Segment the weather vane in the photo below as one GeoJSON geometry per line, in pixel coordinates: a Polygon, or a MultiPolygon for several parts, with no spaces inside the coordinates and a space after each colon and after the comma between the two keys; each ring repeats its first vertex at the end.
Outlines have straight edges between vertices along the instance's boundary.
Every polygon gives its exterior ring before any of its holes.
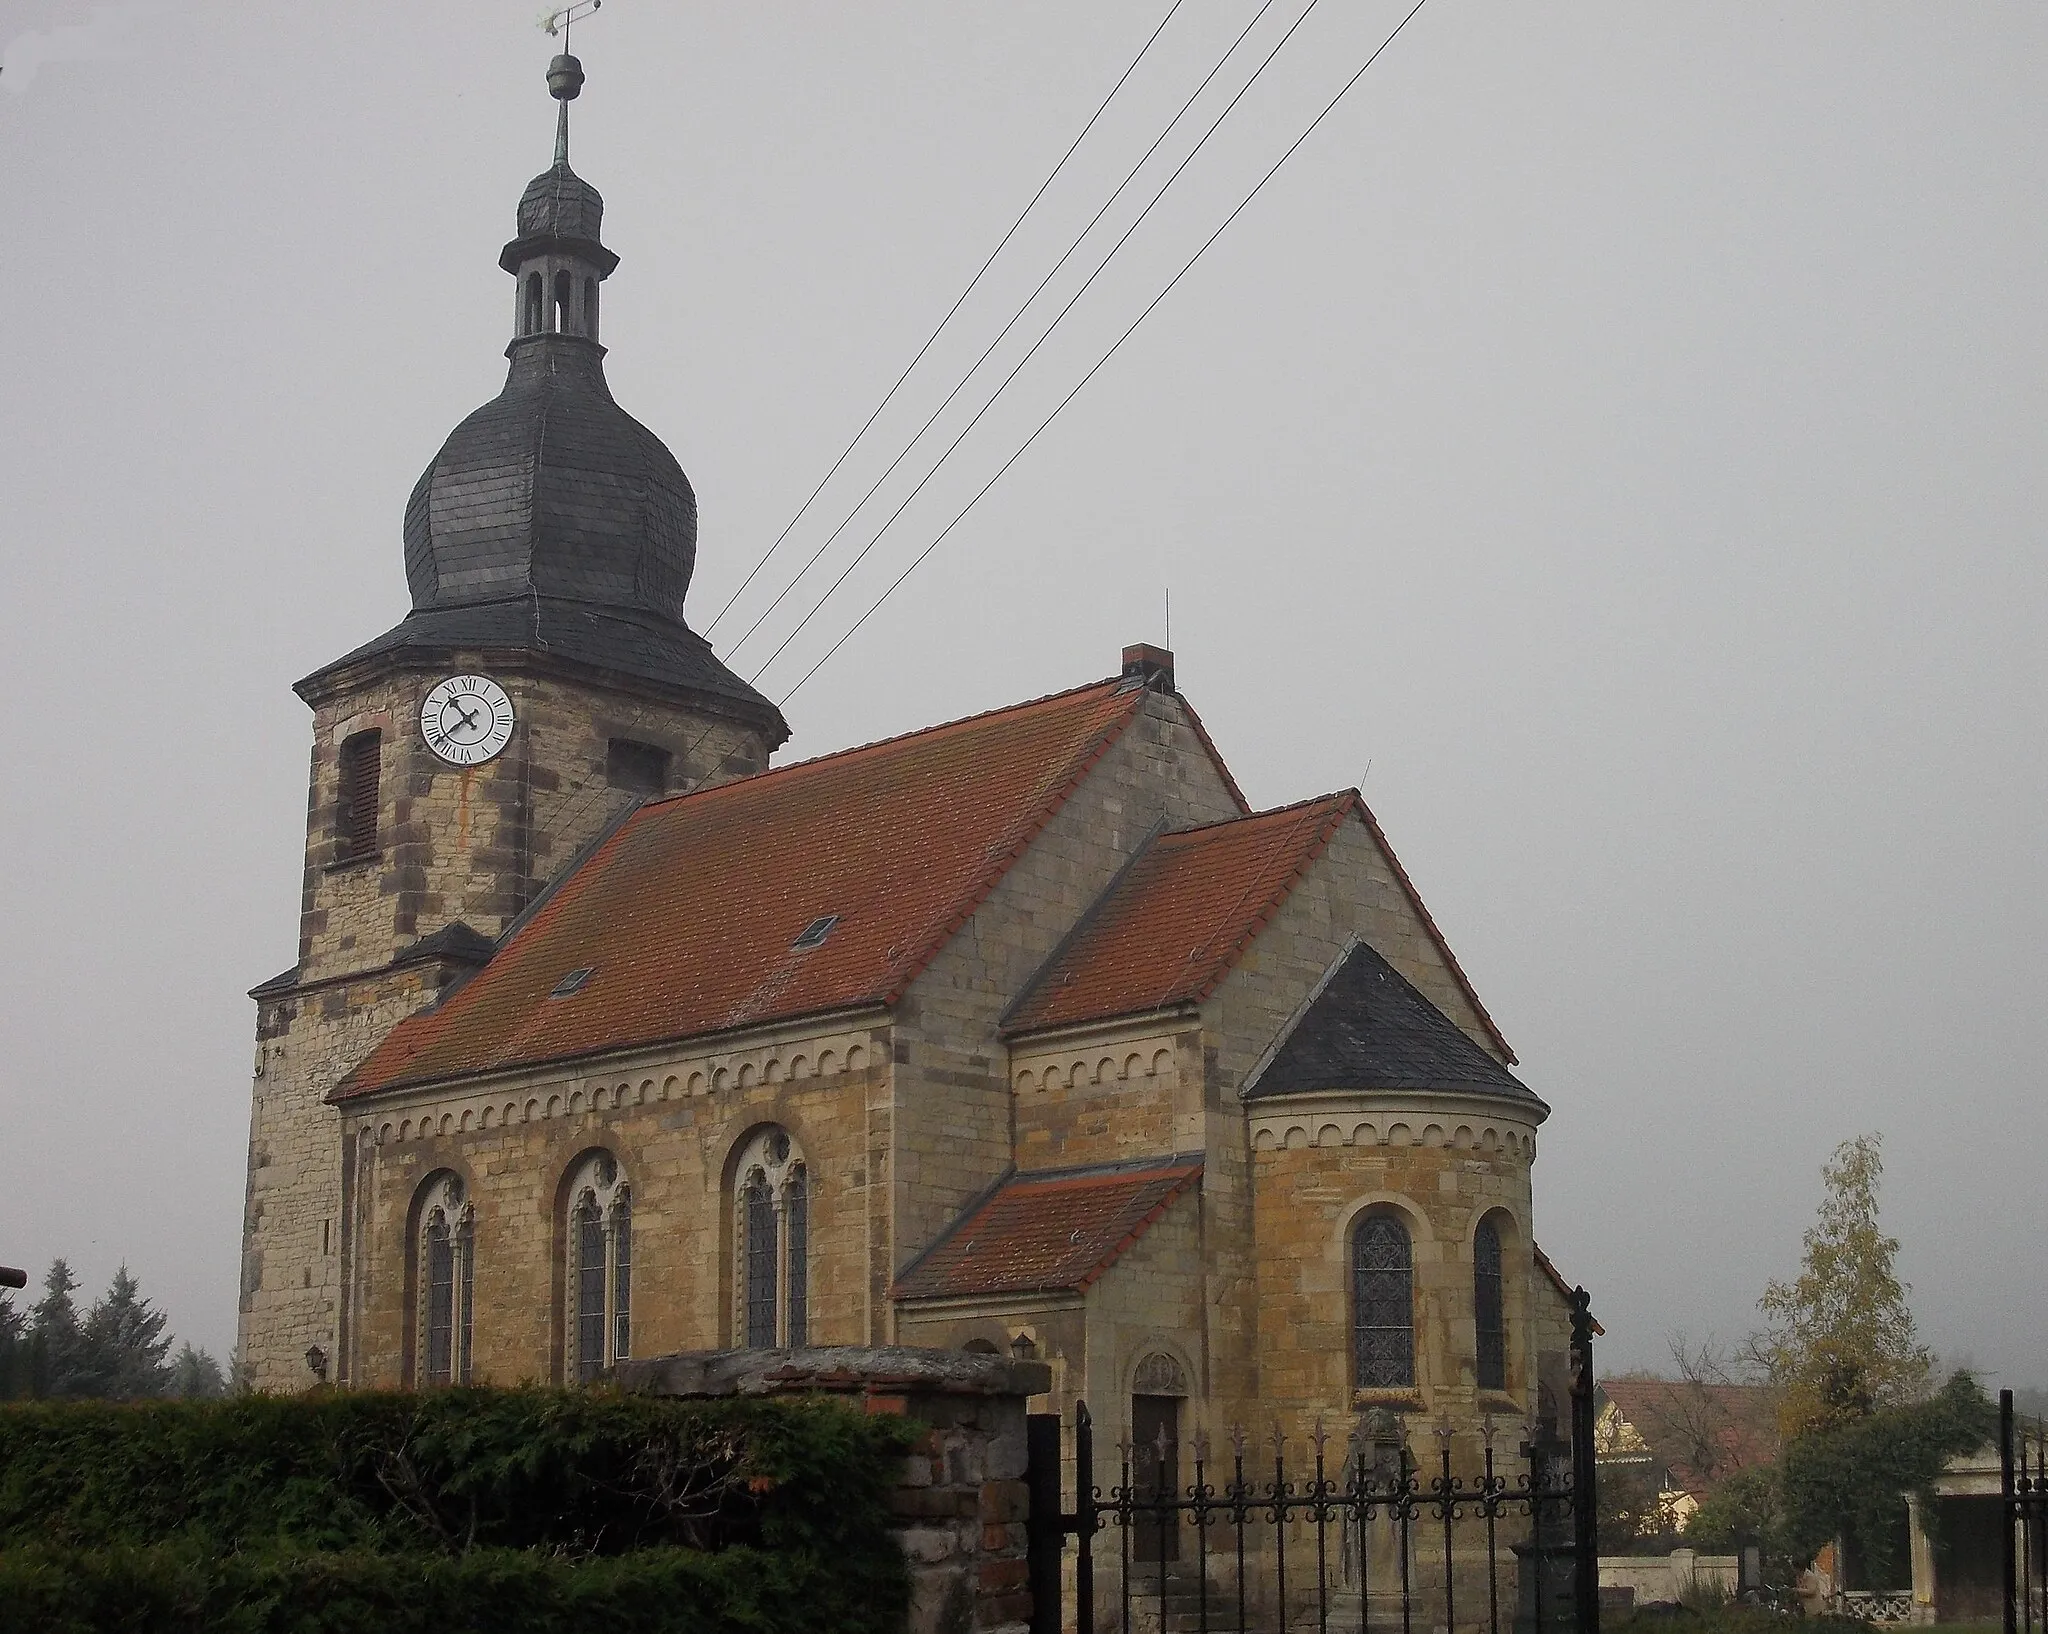
{"type": "Polygon", "coordinates": [[[551,37],[559,35],[562,39],[564,53],[569,52],[569,31],[572,24],[593,14],[601,8],[603,0],[578,0],[573,4],[560,7],[543,14],[539,26],[551,37]]]}

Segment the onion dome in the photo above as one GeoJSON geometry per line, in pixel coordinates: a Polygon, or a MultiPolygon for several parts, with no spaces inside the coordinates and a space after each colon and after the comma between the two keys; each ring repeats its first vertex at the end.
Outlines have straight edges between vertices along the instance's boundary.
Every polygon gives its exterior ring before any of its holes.
{"type": "Polygon", "coordinates": [[[550,67],[549,90],[561,103],[553,165],[529,184],[519,203],[516,238],[504,247],[499,264],[516,279],[515,328],[504,389],[458,424],[414,487],[403,518],[404,558],[414,611],[402,625],[340,663],[399,648],[520,648],[674,689],[712,692],[782,742],[788,731],[774,705],[725,667],[685,621],[684,606],[696,559],[697,505],[689,480],[664,442],[615,403],[605,378],[599,332],[599,289],[619,260],[601,241],[602,197],[568,165],[568,105],[584,79],[575,57],[558,56],[550,67]]]}

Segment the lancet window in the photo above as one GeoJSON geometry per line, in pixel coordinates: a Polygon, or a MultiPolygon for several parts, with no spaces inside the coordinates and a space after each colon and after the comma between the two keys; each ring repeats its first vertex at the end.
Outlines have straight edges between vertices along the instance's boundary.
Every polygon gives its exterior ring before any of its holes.
{"type": "Polygon", "coordinates": [[[773,1125],[756,1132],[748,1141],[736,1166],[734,1240],[738,1262],[734,1281],[737,1295],[735,1330],[746,1348],[798,1346],[808,1343],[809,1177],[807,1167],[786,1130],[773,1125]]]}
{"type": "Polygon", "coordinates": [[[445,1171],[430,1178],[420,1212],[415,1267],[418,1293],[416,1374],[423,1386],[469,1383],[472,1375],[472,1321],[475,1248],[475,1212],[459,1176],[445,1171]]]}
{"type": "Polygon", "coordinates": [[[1476,1343],[1476,1378],[1479,1388],[1498,1391],[1507,1389],[1505,1310],[1501,1238],[1494,1222],[1489,1219],[1481,1221],[1474,1236],[1474,1304],[1476,1343]]]}
{"type": "Polygon", "coordinates": [[[568,1377],[588,1383],[631,1353],[631,1191],[620,1165],[610,1152],[601,1150],[587,1154],[576,1165],[567,1188],[568,1212],[565,1235],[568,1256],[566,1329],[568,1377]]]}
{"type": "Polygon", "coordinates": [[[1369,1213],[1360,1219],[1352,1235],[1352,1277],[1355,1386],[1360,1389],[1408,1389],[1416,1384],[1413,1301],[1413,1256],[1409,1233],[1401,1221],[1390,1213],[1369,1213]]]}

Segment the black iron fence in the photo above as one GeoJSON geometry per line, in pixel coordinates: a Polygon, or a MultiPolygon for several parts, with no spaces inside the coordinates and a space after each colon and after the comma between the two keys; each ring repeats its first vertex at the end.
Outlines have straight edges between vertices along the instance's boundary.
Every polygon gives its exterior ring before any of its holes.
{"type": "Polygon", "coordinates": [[[2016,1416],[2012,1390],[2000,1391],[2001,1492],[2003,1501],[2004,1634],[2031,1634],[2048,1629],[2048,1429],[2039,1418],[2028,1421],[2016,1416]]]}
{"type": "Polygon", "coordinates": [[[1367,1414],[1339,1440],[1319,1424],[1306,1436],[1233,1430],[1222,1447],[1197,1432],[1182,1449],[1161,1425],[1147,1442],[1120,1441],[1113,1484],[1098,1485],[1092,1416],[1078,1403],[1073,1420],[1074,1504],[1063,1510],[1059,1489],[1061,1425],[1057,1415],[1034,1415],[1031,1427],[1033,1634],[1094,1634],[1099,1620],[1123,1634],[1436,1634],[1598,1634],[1591,1317],[1583,1289],[1574,1296],[1569,1435],[1551,1423],[1437,1422],[1420,1432],[1400,1413],[1367,1414]]]}

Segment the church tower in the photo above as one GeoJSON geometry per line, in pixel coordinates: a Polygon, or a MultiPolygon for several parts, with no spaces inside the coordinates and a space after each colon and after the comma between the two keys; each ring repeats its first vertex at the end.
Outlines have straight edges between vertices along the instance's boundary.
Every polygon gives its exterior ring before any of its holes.
{"type": "Polygon", "coordinates": [[[526,187],[500,265],[515,279],[514,324],[503,391],[456,427],[420,478],[405,507],[402,544],[412,609],[398,626],[297,683],[315,718],[297,964],[253,991],[259,1007],[240,1297],[239,1358],[256,1387],[289,1390],[325,1380],[346,1349],[341,1291],[350,1254],[348,1160],[329,1093],[390,1029],[489,961],[496,939],[597,836],[640,799],[760,770],[789,733],[777,707],[724,666],[683,618],[696,553],[697,505],[689,480],[664,444],[614,402],[604,377],[599,292],[619,260],[601,241],[602,197],[569,167],[569,106],[584,82],[576,57],[553,60],[547,86],[560,105],[553,164],[526,187]]]}

